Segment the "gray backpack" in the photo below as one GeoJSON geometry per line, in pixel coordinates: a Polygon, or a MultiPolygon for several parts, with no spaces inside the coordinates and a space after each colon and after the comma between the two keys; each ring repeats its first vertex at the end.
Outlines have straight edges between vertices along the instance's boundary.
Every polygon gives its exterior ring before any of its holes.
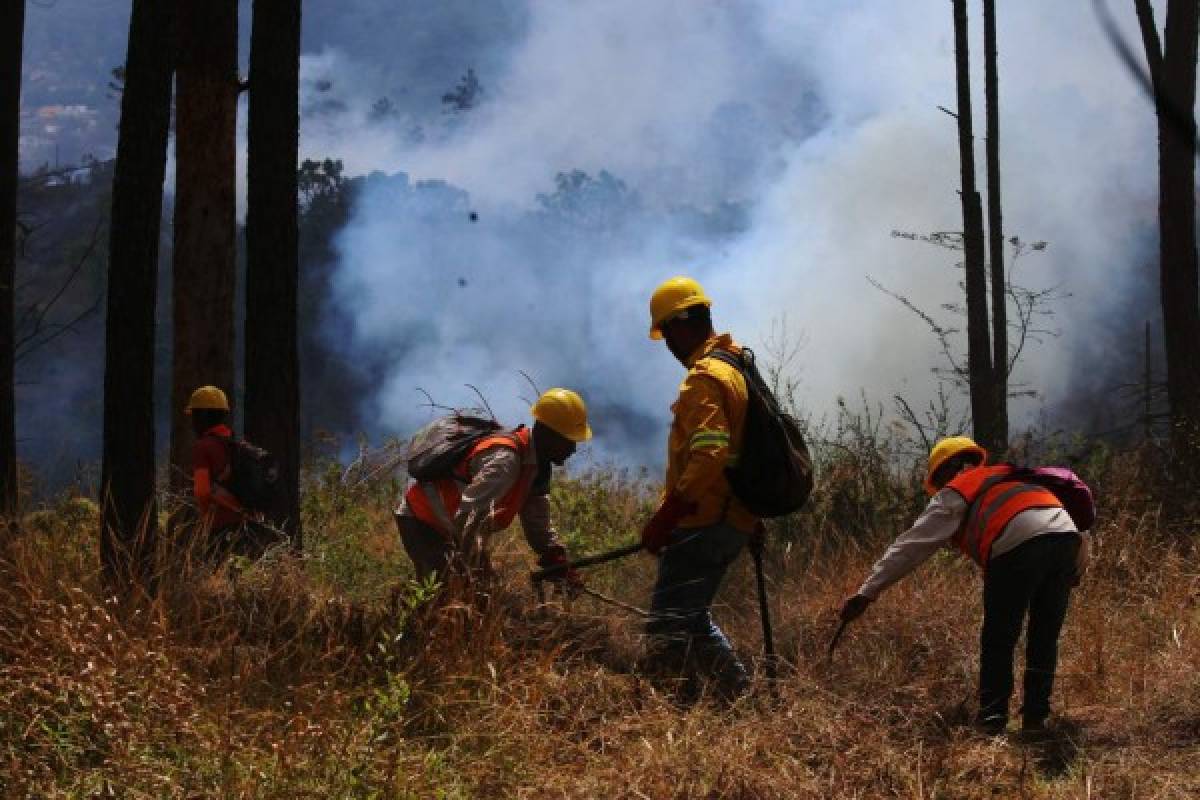
{"type": "Polygon", "coordinates": [[[417,432],[410,441],[407,453],[407,472],[415,480],[424,482],[450,478],[461,478],[454,471],[478,442],[503,430],[502,426],[494,420],[465,414],[454,413],[434,420],[417,432]]]}

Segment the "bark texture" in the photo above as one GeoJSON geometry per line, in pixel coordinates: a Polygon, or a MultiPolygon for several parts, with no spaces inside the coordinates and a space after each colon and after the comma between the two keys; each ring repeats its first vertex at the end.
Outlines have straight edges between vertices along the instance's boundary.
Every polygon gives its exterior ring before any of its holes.
{"type": "Polygon", "coordinates": [[[961,171],[961,198],[964,226],[965,285],[968,341],[968,376],[973,427],[975,438],[987,448],[995,450],[999,441],[996,416],[996,399],[990,342],[982,206],[976,183],[969,63],[968,26],[966,0],[953,0],[956,64],[957,116],[961,171]]]}
{"type": "Polygon", "coordinates": [[[103,438],[101,562],[111,585],[126,579],[132,566],[145,578],[157,539],[154,406],[153,401],[156,294],[163,192],[172,90],[172,34],[174,27],[174,4],[148,0],[135,0],[132,10],[113,187],[109,245],[103,438]]]}
{"type": "Polygon", "coordinates": [[[212,384],[224,390],[232,403],[236,395],[234,381],[236,257],[235,130],[238,87],[237,62],[237,0],[179,0],[176,118],[176,186],[172,280],[173,340],[171,487],[181,495],[189,491],[192,435],[188,418],[181,413],[193,389],[212,384]]]}
{"type": "Polygon", "coordinates": [[[994,452],[999,457],[1003,451],[995,446],[1006,448],[1009,436],[1008,405],[1008,379],[1009,363],[1007,309],[1007,282],[1005,273],[1003,220],[1001,196],[1001,176],[999,154],[999,120],[998,65],[995,0],[983,0],[985,67],[986,155],[988,217],[987,225],[992,299],[993,386],[995,395],[994,440],[994,452]]]}
{"type": "Polygon", "coordinates": [[[248,136],[248,205],[246,225],[247,267],[245,334],[245,436],[276,455],[279,467],[279,491],[273,508],[266,509],[269,517],[289,534],[295,547],[300,548],[299,499],[300,435],[299,415],[297,178],[298,164],[298,82],[301,18],[301,0],[254,0],[251,43],[248,136]]]}
{"type": "Polygon", "coordinates": [[[1171,442],[1177,465],[1185,468],[1183,477],[1193,475],[1200,466],[1200,284],[1197,274],[1195,174],[1196,140],[1195,105],[1196,100],[1198,4],[1195,0],[1168,0],[1164,36],[1160,40],[1149,0],[1134,0],[1154,91],[1158,123],[1160,252],[1159,273],[1167,374],[1167,388],[1171,419],[1171,442]]]}
{"type": "Polygon", "coordinates": [[[16,200],[18,177],[18,152],[20,121],[20,102],[25,0],[0,0],[0,343],[0,411],[0,535],[4,535],[2,518],[16,516],[18,499],[18,479],[16,461],[15,397],[15,327],[16,200]]]}

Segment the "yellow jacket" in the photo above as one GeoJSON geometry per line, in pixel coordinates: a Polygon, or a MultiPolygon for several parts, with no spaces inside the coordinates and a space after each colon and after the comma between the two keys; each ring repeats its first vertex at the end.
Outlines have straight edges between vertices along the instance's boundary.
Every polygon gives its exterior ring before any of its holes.
{"type": "Polygon", "coordinates": [[[680,528],[704,527],[725,520],[738,529],[750,533],[758,521],[734,496],[724,474],[725,466],[735,462],[741,447],[748,398],[745,380],[737,369],[715,358],[705,358],[716,347],[739,353],[741,349],[728,334],[714,334],[689,357],[687,364],[689,369],[672,410],[674,416],[668,443],[668,458],[664,492],[673,492],[698,505],[697,511],[680,522],[680,528]]]}

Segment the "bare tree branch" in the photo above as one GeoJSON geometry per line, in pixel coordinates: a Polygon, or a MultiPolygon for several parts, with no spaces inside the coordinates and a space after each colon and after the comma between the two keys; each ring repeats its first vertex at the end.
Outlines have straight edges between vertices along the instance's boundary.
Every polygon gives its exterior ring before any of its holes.
{"type": "Polygon", "coordinates": [[[900,395],[893,395],[898,409],[901,415],[918,433],[926,450],[932,450],[932,443],[926,434],[925,428],[906,400],[900,395]]]}
{"type": "Polygon", "coordinates": [[[958,333],[960,329],[943,327],[928,313],[917,306],[906,297],[885,287],[871,276],[867,276],[868,282],[877,289],[898,301],[925,322],[930,329],[938,339],[944,355],[958,376],[965,377],[966,373],[964,368],[954,354],[950,342],[950,338],[953,334],[958,333]]]}
{"type": "Polygon", "coordinates": [[[1154,18],[1154,11],[1149,0],[1134,0],[1134,4],[1149,70],[1150,88],[1156,98],[1161,95],[1160,84],[1162,75],[1163,55],[1161,42],[1154,18]]]}
{"type": "Polygon", "coordinates": [[[80,323],[98,311],[103,295],[99,293],[91,304],[65,323],[47,323],[50,314],[75,283],[94,254],[99,244],[104,223],[102,219],[95,223],[85,248],[50,298],[44,302],[33,302],[22,310],[16,327],[17,332],[14,343],[14,362],[18,363],[42,347],[76,329],[80,323]]]}

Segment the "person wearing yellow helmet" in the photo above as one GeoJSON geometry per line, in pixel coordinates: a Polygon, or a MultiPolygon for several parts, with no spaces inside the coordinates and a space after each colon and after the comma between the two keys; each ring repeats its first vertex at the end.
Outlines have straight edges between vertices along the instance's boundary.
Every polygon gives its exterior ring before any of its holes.
{"type": "Polygon", "coordinates": [[[249,517],[240,500],[229,488],[232,474],[232,462],[230,444],[234,436],[230,423],[230,407],[226,395],[220,388],[210,385],[197,388],[191,395],[184,411],[191,421],[194,438],[192,451],[193,471],[193,496],[200,519],[202,530],[206,530],[205,548],[210,556],[220,556],[233,548],[236,535],[249,517]]]}
{"type": "Polygon", "coordinates": [[[259,557],[272,545],[281,541],[282,533],[265,524],[262,518],[263,491],[269,492],[275,480],[276,468],[270,454],[235,435],[230,425],[230,407],[226,394],[219,388],[211,385],[198,388],[191,395],[183,412],[191,418],[193,434],[193,495],[199,515],[203,556],[216,561],[232,553],[251,558],[259,557]]]}
{"type": "Polygon", "coordinates": [[[661,503],[642,530],[642,543],[649,552],[660,556],[647,631],[653,657],[668,665],[679,665],[697,677],[701,671],[715,679],[717,691],[725,697],[734,697],[749,688],[749,675],[711,614],[712,603],[727,570],[756,530],[759,522],[736,498],[725,476],[725,467],[736,460],[742,441],[749,392],[740,370],[713,354],[720,349],[737,356],[742,350],[729,334],[718,334],[711,323],[711,300],[696,279],[678,275],[661,283],[650,298],[650,338],[662,341],[687,371],[673,410],[674,418],[668,439],[667,466],[661,503]]]}
{"type": "MultiPolygon", "coordinates": [[[[487,424],[474,433],[462,429],[463,418],[456,415],[436,421],[427,430],[433,430],[433,439],[441,436],[453,458],[442,472],[411,480],[395,515],[403,545],[420,579],[454,570],[486,569],[490,537],[519,518],[527,543],[538,556],[541,568],[566,563],[568,553],[551,524],[548,496],[553,467],[563,465],[581,443],[593,437],[583,399],[574,391],[557,387],[542,394],[530,410],[534,423],[531,429],[523,425],[508,431],[487,424]]],[[[571,590],[583,584],[577,571],[566,569],[556,575],[571,590]]]]}
{"type": "Polygon", "coordinates": [[[981,642],[977,727],[985,733],[1000,734],[1006,730],[1013,683],[1013,654],[1022,627],[1028,617],[1027,645],[1022,728],[1026,735],[1039,736],[1045,731],[1057,662],[1057,646],[1073,586],[1077,585],[1086,559],[1086,540],[1056,494],[1033,480],[1032,471],[1018,472],[1010,464],[988,466],[988,453],[968,436],[952,436],[937,442],[931,450],[924,485],[931,501],[912,527],[891,544],[855,595],[846,600],[839,615],[845,624],[857,618],[889,586],[906,576],[944,546],[955,545],[984,570],[984,615],[981,642]]]}

